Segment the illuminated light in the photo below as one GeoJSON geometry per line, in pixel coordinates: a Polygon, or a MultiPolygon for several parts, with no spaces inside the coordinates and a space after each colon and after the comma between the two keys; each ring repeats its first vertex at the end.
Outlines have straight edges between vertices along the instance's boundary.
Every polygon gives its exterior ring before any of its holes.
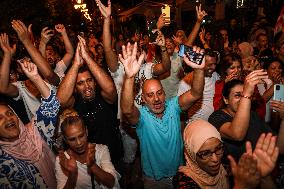
{"type": "Polygon", "coordinates": [[[81,9],[81,12],[88,12],[88,9],[81,9]]]}
{"type": "Polygon", "coordinates": [[[77,9],[81,10],[79,11],[85,14],[82,15],[87,19],[91,21],[92,20],[89,14],[88,13],[87,5],[84,3],[83,4],[83,0],[76,0],[77,4],[74,4],[74,8],[77,9]]]}
{"type": "Polygon", "coordinates": [[[75,4],[74,7],[76,9],[85,9],[86,8],[86,4],[79,4],[81,5],[75,4]]]}
{"type": "Polygon", "coordinates": [[[237,0],[237,3],[236,8],[242,8],[244,5],[244,0],[237,0]]]}

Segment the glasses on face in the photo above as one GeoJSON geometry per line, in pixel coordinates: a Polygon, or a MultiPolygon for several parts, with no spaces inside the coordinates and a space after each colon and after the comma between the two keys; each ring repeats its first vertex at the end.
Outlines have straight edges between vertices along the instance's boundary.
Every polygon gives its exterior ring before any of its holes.
{"type": "Polygon", "coordinates": [[[217,146],[214,150],[214,151],[207,150],[198,152],[196,155],[200,158],[204,160],[207,160],[212,157],[213,153],[216,155],[223,155],[224,150],[224,146],[221,142],[221,144],[217,146]]]}

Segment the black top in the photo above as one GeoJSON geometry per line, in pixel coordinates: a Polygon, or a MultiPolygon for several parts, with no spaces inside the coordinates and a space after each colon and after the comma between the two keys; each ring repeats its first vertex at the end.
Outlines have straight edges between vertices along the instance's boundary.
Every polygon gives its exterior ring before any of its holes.
{"type": "MultiPolygon", "coordinates": [[[[250,141],[252,144],[253,150],[255,147],[258,139],[261,134],[264,133],[272,132],[271,128],[266,125],[259,117],[256,112],[251,112],[250,117],[249,125],[246,136],[245,137],[242,141],[236,141],[228,139],[222,137],[222,139],[226,148],[227,149],[229,154],[230,154],[238,161],[241,155],[246,152],[246,150],[245,145],[246,141],[250,141]]],[[[228,114],[221,110],[217,110],[211,114],[208,120],[212,125],[216,127],[219,132],[220,132],[220,130],[221,126],[227,122],[232,122],[233,118],[228,114]]]]}
{"type": "Polygon", "coordinates": [[[260,52],[258,48],[254,48],[254,50],[253,55],[259,58],[258,59],[258,60],[263,67],[264,64],[268,64],[273,58],[273,52],[272,50],[268,48],[260,52]]]}
{"type": "Polygon", "coordinates": [[[122,146],[120,133],[119,128],[119,122],[117,119],[117,103],[111,104],[107,103],[103,98],[98,90],[96,90],[95,97],[92,101],[84,101],[82,97],[79,95],[75,97],[75,101],[74,108],[83,119],[86,126],[88,130],[88,142],[107,145],[109,149],[112,161],[115,164],[121,159],[122,155],[122,146]]]}

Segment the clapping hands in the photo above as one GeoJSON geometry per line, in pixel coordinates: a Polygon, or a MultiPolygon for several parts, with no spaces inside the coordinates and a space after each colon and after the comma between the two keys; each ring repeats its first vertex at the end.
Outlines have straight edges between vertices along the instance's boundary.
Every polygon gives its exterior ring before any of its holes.
{"type": "Polygon", "coordinates": [[[232,156],[228,156],[231,166],[235,182],[235,188],[255,188],[259,185],[261,177],[262,179],[270,175],[276,164],[277,159],[279,154],[279,149],[276,145],[276,137],[269,133],[267,134],[262,134],[259,138],[257,142],[256,147],[253,152],[252,147],[250,142],[246,142],[246,153],[243,154],[237,164],[232,156]]]}

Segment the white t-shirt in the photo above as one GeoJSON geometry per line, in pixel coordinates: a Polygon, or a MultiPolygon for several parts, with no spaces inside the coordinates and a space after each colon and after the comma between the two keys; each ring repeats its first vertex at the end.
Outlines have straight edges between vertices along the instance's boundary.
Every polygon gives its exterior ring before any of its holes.
{"type": "MultiPolygon", "coordinates": [[[[113,189],[120,189],[120,187],[118,181],[120,179],[120,175],[119,174],[115,169],[111,161],[109,151],[107,146],[100,144],[96,144],[96,148],[95,155],[96,163],[100,168],[114,176],[115,180],[115,183],[113,189]]],[[[83,164],[78,161],[76,161],[78,169],[78,175],[75,189],[91,189],[92,187],[91,178],[87,171],[87,165],[83,164]]],[[[63,189],[66,183],[68,178],[62,171],[58,155],[56,158],[55,168],[57,183],[57,189],[63,189]]],[[[107,187],[101,184],[97,183],[95,179],[94,180],[94,184],[96,189],[107,189],[107,187]]],[[[67,159],[71,157],[67,154],[66,150],[64,153],[67,159]]]]}
{"type": "MultiPolygon", "coordinates": [[[[17,101],[18,100],[23,100],[27,114],[30,120],[35,116],[36,112],[38,109],[40,105],[40,100],[38,99],[31,93],[29,91],[26,87],[24,83],[24,81],[18,81],[14,83],[11,83],[16,86],[18,88],[19,94],[17,97],[13,98],[13,99],[17,101]]],[[[54,86],[49,84],[50,83],[45,82],[49,89],[54,91],[55,93],[57,90],[58,89],[54,86]]]]}
{"type": "MultiPolygon", "coordinates": [[[[205,77],[205,82],[203,94],[203,97],[196,102],[189,108],[188,113],[189,119],[188,121],[189,123],[196,119],[202,119],[207,121],[209,117],[214,111],[213,103],[213,99],[215,91],[215,85],[216,81],[220,79],[220,76],[215,72],[214,72],[211,77],[205,77]]],[[[179,85],[178,96],[182,95],[182,94],[191,89],[191,86],[187,84],[184,80],[181,80],[179,85]]]]}
{"type": "Polygon", "coordinates": [[[178,54],[174,52],[174,54],[170,57],[171,63],[171,67],[170,76],[167,78],[163,80],[161,80],[162,85],[164,90],[166,94],[166,98],[171,98],[175,96],[177,96],[178,88],[178,87],[180,80],[178,76],[179,72],[182,67],[182,59],[178,54]]]}
{"type": "MultiPolygon", "coordinates": [[[[139,87],[138,93],[135,98],[135,104],[137,107],[141,106],[141,100],[142,88],[141,88],[143,84],[146,79],[150,79],[154,76],[153,75],[152,71],[154,63],[146,63],[142,64],[138,73],[136,74],[135,79],[135,87],[139,87]]],[[[120,119],[121,115],[120,104],[121,95],[121,91],[125,73],[123,64],[120,62],[118,62],[118,68],[115,72],[111,72],[111,75],[114,81],[118,95],[118,114],[117,118],[120,119]]]]}

